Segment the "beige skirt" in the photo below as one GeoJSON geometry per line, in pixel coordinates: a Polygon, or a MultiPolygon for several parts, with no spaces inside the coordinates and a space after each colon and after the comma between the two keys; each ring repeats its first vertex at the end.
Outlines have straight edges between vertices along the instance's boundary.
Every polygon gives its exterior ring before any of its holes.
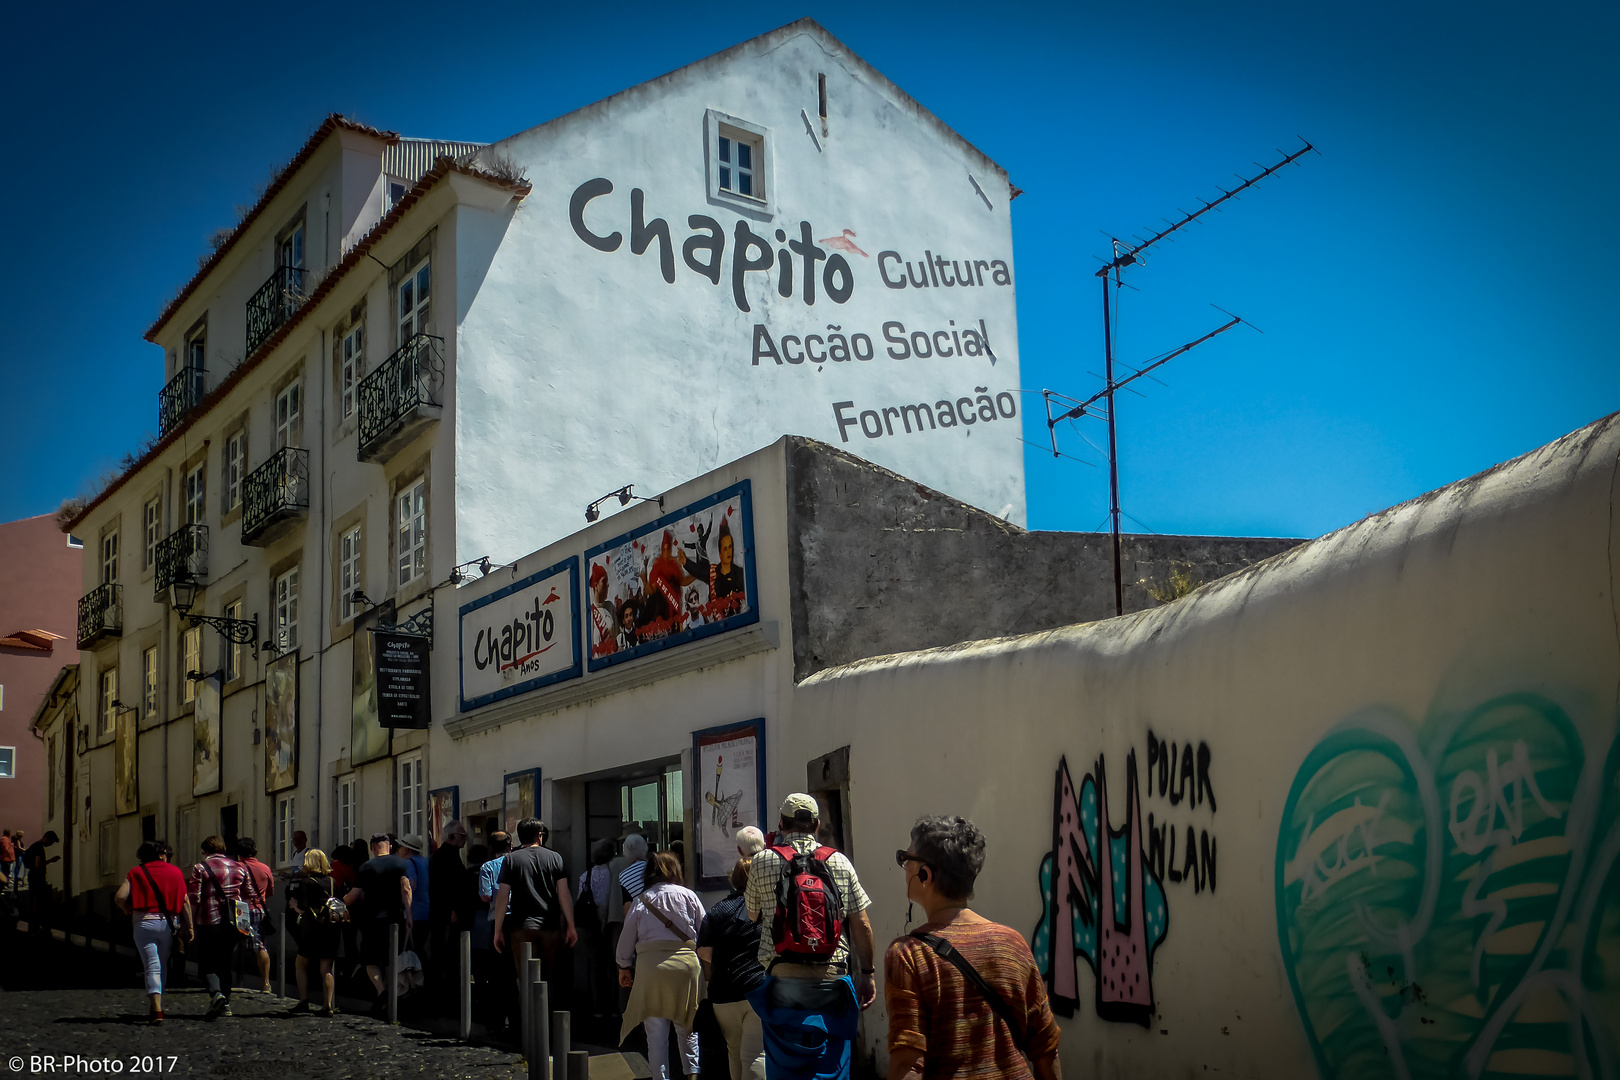
{"type": "Polygon", "coordinates": [[[700,967],[693,941],[639,941],[636,946],[637,956],[633,985],[621,1028],[621,1042],[648,1017],[665,1018],[684,1028],[692,1027],[699,1002],[700,967]]]}

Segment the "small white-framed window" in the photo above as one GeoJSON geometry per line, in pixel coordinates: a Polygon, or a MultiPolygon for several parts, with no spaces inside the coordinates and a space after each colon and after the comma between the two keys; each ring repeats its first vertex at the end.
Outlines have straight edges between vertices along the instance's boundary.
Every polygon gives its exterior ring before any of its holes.
{"type": "Polygon", "coordinates": [[[340,344],[340,419],[346,419],[353,415],[357,407],[358,384],[365,374],[364,351],[364,322],[354,326],[344,335],[340,344]]]}
{"type": "Polygon", "coordinates": [[[99,734],[105,735],[111,734],[115,728],[117,708],[115,704],[119,694],[117,669],[114,667],[101,671],[100,678],[99,716],[100,720],[99,734]]]}
{"type": "Polygon", "coordinates": [[[157,646],[153,646],[142,651],[142,716],[145,721],[152,722],[157,719],[159,707],[159,654],[157,646]]]}
{"type": "Polygon", "coordinates": [[[403,587],[426,574],[426,538],[425,479],[419,481],[400,492],[396,501],[397,541],[397,586],[403,587]]]}
{"type": "Polygon", "coordinates": [[[222,510],[227,513],[241,505],[243,480],[246,472],[246,431],[238,430],[227,437],[224,450],[223,484],[222,484],[224,503],[222,510]]]}
{"type": "Polygon", "coordinates": [[[400,835],[425,833],[425,796],[426,792],[422,753],[418,752],[398,758],[399,800],[399,815],[398,830],[400,835]]]}
{"type": "Polygon", "coordinates": [[[197,696],[197,684],[191,677],[191,672],[201,673],[202,627],[189,627],[182,632],[180,655],[181,662],[180,673],[182,692],[182,699],[185,704],[193,704],[197,696]]]}
{"type": "Polygon", "coordinates": [[[84,543],[82,539],[70,533],[66,537],[66,546],[71,549],[83,549],[84,543]]]}
{"type": "Polygon", "coordinates": [[[335,814],[335,819],[337,830],[337,841],[340,846],[351,843],[359,837],[358,810],[359,783],[357,776],[351,774],[337,779],[335,814]]]}
{"type": "MultiPolygon", "coordinates": [[[[6,779],[15,778],[16,774],[16,748],[12,746],[0,746],[0,778],[6,779]]],[[[54,754],[54,735],[48,748],[48,754],[54,754]]],[[[51,803],[54,805],[54,798],[51,803]]]]}
{"type": "Polygon", "coordinates": [[[769,143],[767,129],[750,122],[708,109],[705,119],[709,199],[754,211],[770,209],[769,170],[769,143]]]}
{"type": "Polygon", "coordinates": [[[293,850],[291,838],[295,828],[295,818],[296,796],[292,794],[277,797],[276,804],[273,859],[276,866],[280,867],[288,864],[293,850]]]}
{"type": "Polygon", "coordinates": [[[155,562],[157,546],[161,539],[162,520],[162,504],[161,497],[155,497],[144,504],[143,519],[143,538],[144,542],[143,569],[150,569],[155,562]]]}
{"type": "Polygon", "coordinates": [[[200,463],[186,475],[183,484],[184,524],[204,524],[206,494],[205,465],[200,463]]]}
{"type": "Polygon", "coordinates": [[[101,542],[101,584],[115,583],[118,579],[118,563],[119,533],[115,530],[103,535],[101,542]]]}
{"type": "MultiPolygon", "coordinates": [[[[227,682],[241,679],[243,672],[246,645],[234,642],[227,642],[224,646],[224,678],[227,682]]],[[[244,605],[243,601],[237,600],[224,605],[222,613],[225,618],[241,621],[243,617],[244,605]]]]}
{"type": "Polygon", "coordinates": [[[275,639],[278,651],[285,652],[298,648],[299,599],[299,568],[295,566],[275,578],[273,590],[275,639]]]}
{"type": "Polygon", "coordinates": [[[397,344],[402,347],[414,334],[427,334],[431,310],[431,267],[429,261],[425,260],[399,283],[397,297],[398,301],[399,335],[397,344]]]}
{"type": "Polygon", "coordinates": [[[357,525],[342,534],[339,541],[338,561],[339,571],[339,605],[340,623],[346,623],[354,617],[357,609],[353,599],[355,591],[363,589],[361,560],[362,552],[362,527],[357,525]]]}
{"type": "Polygon", "coordinates": [[[115,875],[119,870],[118,847],[118,823],[116,818],[110,818],[100,823],[98,834],[98,873],[104,877],[115,875]]]}
{"type": "Polygon", "coordinates": [[[275,446],[278,450],[285,447],[302,447],[303,441],[301,380],[293,380],[277,394],[275,402],[275,446]]]}
{"type": "MultiPolygon", "coordinates": [[[[188,337],[185,344],[184,359],[184,366],[199,373],[205,368],[206,346],[206,327],[195,331],[188,337]]],[[[198,378],[198,389],[200,390],[200,373],[198,378]]]]}

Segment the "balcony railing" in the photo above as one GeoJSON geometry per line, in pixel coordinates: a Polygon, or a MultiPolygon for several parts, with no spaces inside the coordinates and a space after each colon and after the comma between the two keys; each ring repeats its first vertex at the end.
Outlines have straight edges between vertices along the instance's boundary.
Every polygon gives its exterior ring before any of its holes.
{"type": "Polygon", "coordinates": [[[104,638],[122,636],[122,605],[121,586],[115,583],[104,583],[80,599],[78,606],[78,648],[83,651],[104,638]]]}
{"type": "Polygon", "coordinates": [[[280,537],[300,518],[306,514],[309,506],[308,453],[305,449],[287,447],[278,451],[245,478],[241,542],[261,547],[280,537]]]}
{"type": "Polygon", "coordinates": [[[375,370],[362,380],[359,387],[359,423],[358,458],[363,461],[384,461],[415,436],[426,423],[437,420],[441,412],[444,369],[441,338],[418,333],[409,339],[375,370]]]}
{"type": "Polygon", "coordinates": [[[201,583],[205,581],[207,576],[208,528],[197,523],[181,526],[157,544],[154,571],[154,598],[161,602],[167,589],[178,579],[185,578],[201,583]]]}
{"type": "Polygon", "coordinates": [[[180,370],[159,393],[159,438],[164,437],[180,425],[189,413],[198,406],[204,395],[204,368],[188,366],[180,370]]]}
{"type": "Polygon", "coordinates": [[[246,303],[246,355],[251,356],[261,344],[295,312],[305,299],[303,289],[306,272],[302,267],[278,266],[270,277],[246,303]]]}

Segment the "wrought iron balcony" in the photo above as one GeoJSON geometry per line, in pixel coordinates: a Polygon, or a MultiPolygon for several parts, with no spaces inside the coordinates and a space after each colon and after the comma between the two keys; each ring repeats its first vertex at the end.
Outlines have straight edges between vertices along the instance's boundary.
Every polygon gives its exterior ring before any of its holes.
{"type": "Polygon", "coordinates": [[[186,579],[201,583],[207,579],[208,528],[197,523],[181,526],[159,542],[156,548],[154,572],[154,598],[161,602],[170,586],[178,579],[186,579]]]}
{"type": "Polygon", "coordinates": [[[306,271],[301,267],[278,266],[270,277],[246,303],[246,355],[251,356],[261,344],[295,312],[305,299],[303,290],[306,271]]]}
{"type": "Polygon", "coordinates": [[[250,473],[245,479],[241,540],[246,545],[264,546],[286,534],[309,510],[308,450],[286,447],[276,452],[262,465],[250,473]]]}
{"type": "Polygon", "coordinates": [[[441,349],[443,338],[418,333],[409,339],[375,370],[362,380],[359,387],[359,422],[358,459],[369,462],[384,462],[418,435],[421,429],[441,416],[442,394],[445,372],[441,349]]]}
{"type": "Polygon", "coordinates": [[[85,650],[104,638],[120,638],[122,629],[122,605],[121,586],[115,583],[104,583],[81,598],[78,604],[78,624],[77,641],[79,650],[85,650]]]}
{"type": "Polygon", "coordinates": [[[159,393],[159,438],[164,437],[180,425],[189,413],[199,405],[204,395],[204,368],[188,366],[180,370],[159,393]]]}

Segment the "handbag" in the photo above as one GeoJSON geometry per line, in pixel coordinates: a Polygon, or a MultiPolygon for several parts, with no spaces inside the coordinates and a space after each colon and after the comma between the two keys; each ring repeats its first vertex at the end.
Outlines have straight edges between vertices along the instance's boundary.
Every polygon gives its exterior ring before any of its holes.
{"type": "Polygon", "coordinates": [[[983,979],[969,961],[944,938],[918,930],[908,935],[928,945],[934,952],[957,968],[965,978],[983,997],[995,1015],[1008,1025],[1014,1046],[1025,1059],[1033,1063],[1023,1031],[1000,994],[983,979]]]}
{"type": "Polygon", "coordinates": [[[587,871],[581,878],[582,887],[574,907],[574,916],[577,930],[582,933],[596,933],[601,931],[601,913],[591,887],[590,878],[592,871],[587,871]]]}
{"type": "Polygon", "coordinates": [[[265,902],[265,897],[260,894],[257,885],[250,868],[245,867],[249,886],[258,904],[259,917],[258,924],[258,931],[262,939],[274,935],[278,929],[265,902]]]}
{"type": "MultiPolygon", "coordinates": [[[[239,897],[232,899],[232,916],[229,921],[222,924],[230,927],[243,938],[251,937],[252,927],[250,908],[247,902],[239,897]]],[[[205,859],[202,865],[222,903],[226,900],[226,894],[212,869],[205,859]]]]}

